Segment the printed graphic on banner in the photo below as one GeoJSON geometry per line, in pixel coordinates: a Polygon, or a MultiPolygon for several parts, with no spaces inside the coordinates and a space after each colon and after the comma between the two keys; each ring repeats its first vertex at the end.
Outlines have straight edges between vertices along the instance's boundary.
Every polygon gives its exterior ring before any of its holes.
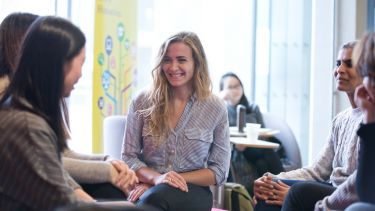
{"type": "Polygon", "coordinates": [[[133,80],[133,75],[136,70],[136,23],[137,0],[96,0],[94,47],[94,66],[93,89],[93,152],[99,153],[102,152],[102,131],[103,119],[108,116],[115,115],[122,115],[126,114],[130,102],[133,80]]]}

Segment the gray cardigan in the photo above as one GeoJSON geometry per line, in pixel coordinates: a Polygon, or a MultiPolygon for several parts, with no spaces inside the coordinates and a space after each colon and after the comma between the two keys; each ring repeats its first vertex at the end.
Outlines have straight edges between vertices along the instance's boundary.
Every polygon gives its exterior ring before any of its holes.
{"type": "Polygon", "coordinates": [[[71,176],[79,183],[85,183],[89,184],[98,183],[111,182],[111,177],[110,172],[112,163],[106,161],[110,159],[110,157],[106,155],[87,155],[78,153],[71,150],[67,150],[63,152],[63,157],[62,159],[64,168],[68,171],[71,176]]]}

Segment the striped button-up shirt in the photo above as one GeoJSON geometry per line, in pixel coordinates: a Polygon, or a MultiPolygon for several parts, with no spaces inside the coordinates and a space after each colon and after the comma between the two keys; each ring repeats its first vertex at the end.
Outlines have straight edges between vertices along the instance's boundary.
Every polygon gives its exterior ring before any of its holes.
{"type": "Polygon", "coordinates": [[[197,101],[193,95],[188,102],[176,126],[163,141],[158,141],[156,137],[149,136],[149,124],[139,111],[149,107],[145,93],[141,93],[132,103],[128,113],[122,152],[122,156],[125,162],[134,170],[147,166],[162,174],[170,171],[183,172],[187,172],[205,168],[212,170],[215,175],[216,182],[219,186],[224,183],[229,171],[230,149],[228,121],[228,116],[226,107],[224,102],[216,96],[212,95],[201,101],[197,101]]]}

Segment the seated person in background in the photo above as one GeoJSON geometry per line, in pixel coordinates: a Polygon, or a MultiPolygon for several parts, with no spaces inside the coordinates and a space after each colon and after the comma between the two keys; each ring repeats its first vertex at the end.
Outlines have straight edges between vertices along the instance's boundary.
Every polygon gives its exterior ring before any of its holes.
{"type": "MultiPolygon", "coordinates": [[[[74,85],[80,77],[85,57],[85,36],[78,28],[68,21],[57,17],[47,16],[36,19],[25,36],[19,55],[19,61],[9,86],[0,101],[0,206],[0,210],[52,210],[61,206],[80,204],[86,202],[93,204],[93,200],[78,188],[74,190],[75,185],[69,183],[74,182],[63,168],[61,161],[61,152],[67,148],[65,129],[63,122],[64,111],[61,107],[64,97],[69,96],[74,85]]],[[[116,204],[129,205],[131,203],[119,202],[116,204]]]]}
{"type": "Polygon", "coordinates": [[[355,102],[362,110],[364,114],[363,121],[357,133],[361,140],[358,165],[356,185],[356,190],[357,190],[360,202],[351,205],[347,210],[350,211],[375,210],[375,196],[374,192],[375,186],[375,170],[374,166],[375,158],[375,100],[375,33],[369,33],[363,37],[358,45],[355,49],[354,63],[359,74],[364,77],[363,84],[356,88],[356,93],[355,102]]]}
{"type": "Polygon", "coordinates": [[[257,123],[261,124],[261,127],[265,127],[264,126],[262,115],[258,106],[254,103],[250,104],[247,98],[244,93],[243,86],[241,81],[237,75],[231,72],[230,72],[223,75],[220,80],[220,91],[219,96],[226,102],[228,113],[229,126],[236,126],[237,122],[237,113],[236,109],[238,105],[242,105],[246,107],[246,123],[257,123]]]}
{"type": "Polygon", "coordinates": [[[8,86],[11,78],[16,67],[16,63],[17,55],[23,40],[24,36],[26,32],[29,27],[38,16],[30,13],[12,13],[4,18],[0,25],[0,99],[3,95],[5,90],[8,86]]]}
{"type": "MultiPolygon", "coordinates": [[[[113,159],[107,156],[85,155],[76,153],[67,148],[63,154],[63,161],[64,167],[73,178],[81,184],[83,188],[90,195],[95,198],[104,199],[115,199],[113,198],[125,199],[126,197],[124,193],[136,183],[137,179],[134,172],[128,169],[127,165],[122,161],[113,159]]],[[[25,13],[11,13],[2,22],[0,26],[0,97],[4,91],[8,86],[9,82],[15,71],[19,50],[26,32],[29,27],[38,16],[33,14],[25,13]]],[[[82,189],[75,182],[71,181],[70,184],[75,185],[76,189],[83,193],[82,189]]],[[[66,123],[66,130],[69,131],[66,123]]],[[[65,107],[65,101],[62,105],[65,107]]],[[[70,136],[68,131],[67,135],[70,136]]],[[[87,196],[86,192],[84,195],[87,196]]]]}
{"type": "MultiPolygon", "coordinates": [[[[250,193],[253,193],[252,188],[253,180],[263,175],[264,173],[269,172],[277,174],[283,171],[282,163],[280,157],[284,153],[281,147],[277,152],[271,149],[246,148],[236,145],[233,150],[232,161],[232,165],[231,169],[236,172],[230,172],[233,174],[230,179],[235,182],[243,184],[247,188],[250,193]],[[238,162],[242,162],[239,159],[241,153],[243,154],[247,162],[251,165],[252,171],[245,172],[245,164],[241,166],[238,162]],[[240,168],[233,168],[239,164],[240,168]],[[244,182],[242,178],[247,178],[244,182]],[[278,152],[280,152],[280,156],[279,156],[278,152]],[[255,172],[253,166],[255,166],[255,172]],[[248,174],[253,174],[252,176],[248,174]],[[248,181],[250,177],[250,181],[248,181]]],[[[242,105],[246,107],[246,123],[257,123],[264,127],[262,115],[258,106],[254,103],[249,103],[244,93],[242,83],[236,74],[232,73],[226,73],[221,77],[220,84],[220,91],[219,95],[226,103],[228,112],[229,126],[236,126],[237,122],[237,111],[236,109],[238,105],[242,105]]],[[[269,138],[274,142],[281,144],[279,141],[274,138],[269,138]]]]}
{"type": "Polygon", "coordinates": [[[230,151],[228,117],[224,102],[212,94],[206,56],[202,45],[197,35],[191,32],[181,32],[167,39],[162,45],[159,51],[157,64],[153,71],[153,86],[148,90],[143,92],[132,101],[128,114],[122,151],[122,156],[124,160],[136,173],[141,183],[131,192],[129,197],[133,202],[138,200],[137,204],[146,204],[151,205],[159,210],[200,211],[206,211],[211,210],[213,201],[211,192],[208,186],[213,185],[222,185],[226,180],[229,171],[230,151]]]}
{"type": "Polygon", "coordinates": [[[357,129],[363,117],[361,110],[354,104],[354,96],[355,88],[362,83],[362,78],[352,66],[351,59],[355,42],[351,42],[344,45],[341,49],[338,56],[336,67],[334,71],[334,76],[337,82],[337,90],[346,92],[352,106],[338,114],[333,120],[328,140],[323,150],[312,165],[307,167],[288,172],[284,172],[277,175],[268,174],[256,180],[254,184],[254,192],[258,202],[254,210],[280,210],[282,205],[283,210],[313,210],[316,202],[333,193],[338,186],[342,185],[346,186],[346,182],[351,175],[355,172],[357,165],[357,156],[359,145],[359,138],[356,134],[357,129]],[[288,179],[295,180],[302,180],[292,184],[296,181],[287,181],[288,179]],[[283,205],[286,194],[288,195],[287,199],[283,205]],[[276,178],[276,181],[271,180],[276,178]]]}
{"type": "Polygon", "coordinates": [[[373,169],[374,154],[373,133],[375,118],[375,103],[374,99],[375,87],[373,82],[374,80],[374,72],[375,58],[374,49],[375,40],[374,42],[375,34],[373,33],[369,33],[363,37],[354,49],[353,56],[353,64],[358,73],[363,77],[363,84],[358,86],[355,93],[355,104],[363,111],[363,120],[357,133],[360,138],[360,145],[358,166],[358,170],[350,176],[344,184],[339,186],[335,192],[321,200],[316,204],[315,209],[316,211],[325,210],[349,210],[353,211],[366,210],[375,210],[375,198],[373,194],[373,189],[375,186],[374,180],[373,180],[375,171],[373,169]],[[354,203],[355,204],[346,209],[350,205],[354,203]],[[357,182],[357,192],[355,185],[357,182]],[[363,202],[357,203],[359,200],[363,202]]]}

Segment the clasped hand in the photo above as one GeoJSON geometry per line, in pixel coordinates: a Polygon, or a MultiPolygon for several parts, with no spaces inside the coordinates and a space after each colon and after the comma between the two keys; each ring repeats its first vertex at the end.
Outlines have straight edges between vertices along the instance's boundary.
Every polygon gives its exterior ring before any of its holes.
{"type": "MultiPolygon", "coordinates": [[[[171,171],[166,173],[159,176],[155,177],[154,181],[154,185],[156,185],[164,183],[176,188],[180,189],[181,191],[188,192],[188,187],[185,179],[179,174],[173,171],[171,171]]],[[[129,200],[133,202],[138,200],[143,194],[147,190],[151,187],[152,187],[152,185],[144,183],[140,183],[135,186],[135,187],[130,193],[128,199],[129,200]]]]}
{"type": "Polygon", "coordinates": [[[257,199],[259,199],[264,200],[267,204],[278,205],[282,205],[284,201],[285,197],[289,190],[290,186],[287,185],[279,180],[276,181],[272,180],[272,176],[263,176],[255,181],[254,184],[254,194],[257,199]]]}
{"type": "Polygon", "coordinates": [[[135,186],[139,181],[134,171],[128,168],[127,164],[124,162],[120,160],[111,160],[110,162],[112,165],[111,172],[111,176],[112,184],[119,188],[120,189],[126,194],[128,194],[135,186]]]}

